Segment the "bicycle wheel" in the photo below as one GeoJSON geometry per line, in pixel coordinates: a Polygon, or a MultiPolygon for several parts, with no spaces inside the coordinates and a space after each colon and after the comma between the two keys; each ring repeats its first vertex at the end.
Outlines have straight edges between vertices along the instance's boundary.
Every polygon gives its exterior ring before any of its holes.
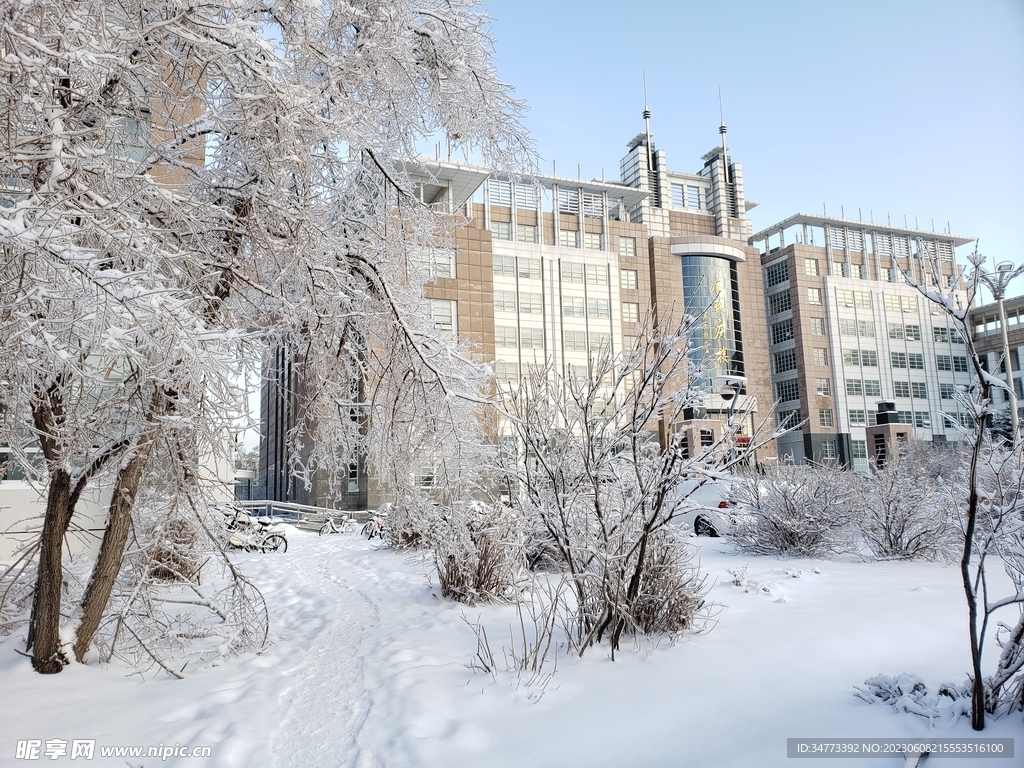
{"type": "Polygon", "coordinates": [[[328,519],[324,524],[319,530],[319,535],[322,536],[328,534],[337,532],[337,529],[334,525],[332,520],[328,519]]]}
{"type": "Polygon", "coordinates": [[[272,534],[266,538],[262,546],[262,550],[265,552],[281,552],[283,553],[287,551],[287,541],[285,537],[279,534],[272,534]]]}
{"type": "Polygon", "coordinates": [[[361,535],[365,536],[369,539],[373,538],[377,531],[376,524],[374,520],[370,520],[363,526],[361,531],[361,535]]]}

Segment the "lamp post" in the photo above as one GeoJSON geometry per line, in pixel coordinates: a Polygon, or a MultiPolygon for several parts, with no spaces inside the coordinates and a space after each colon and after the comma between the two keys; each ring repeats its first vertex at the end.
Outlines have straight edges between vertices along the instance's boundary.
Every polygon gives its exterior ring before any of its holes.
{"type": "Polygon", "coordinates": [[[1013,439],[1015,445],[1019,439],[1019,422],[1016,393],[1014,384],[1007,330],[1007,322],[1004,304],[1005,291],[1010,281],[1024,271],[1024,265],[1016,267],[1009,261],[998,263],[995,272],[985,272],[979,267],[978,274],[979,280],[986,285],[997,302],[999,312],[1006,380],[1008,385],[1013,439]]]}
{"type": "MultiPolygon", "coordinates": [[[[747,383],[747,378],[739,375],[724,375],[714,377],[713,382],[719,390],[719,396],[729,403],[727,414],[727,429],[732,430],[734,416],[740,392],[744,389],[747,383]]],[[[734,448],[730,447],[729,460],[731,461],[734,454],[734,448]]]]}

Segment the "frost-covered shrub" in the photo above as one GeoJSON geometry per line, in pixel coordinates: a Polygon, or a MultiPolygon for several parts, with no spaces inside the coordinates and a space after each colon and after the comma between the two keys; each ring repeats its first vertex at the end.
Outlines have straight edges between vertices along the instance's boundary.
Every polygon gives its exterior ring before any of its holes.
{"type": "Polygon", "coordinates": [[[853,473],[819,466],[783,463],[763,474],[748,477],[734,483],[734,490],[746,513],[739,519],[732,538],[734,544],[744,551],[754,554],[806,557],[822,557],[855,550],[854,523],[859,516],[859,509],[863,496],[863,479],[853,473]]]}
{"type": "Polygon", "coordinates": [[[945,559],[951,557],[962,544],[942,490],[942,478],[960,470],[960,455],[951,449],[933,447],[920,441],[911,441],[892,451],[882,467],[874,466],[859,526],[865,542],[876,557],[883,559],[945,559]]]}
{"type": "Polygon", "coordinates": [[[396,549],[414,549],[426,547],[430,544],[432,533],[440,520],[441,509],[432,499],[421,493],[406,493],[389,506],[381,531],[381,536],[389,547],[396,549]]]}
{"type": "Polygon", "coordinates": [[[652,537],[647,556],[648,562],[642,573],[637,600],[633,606],[631,619],[635,628],[646,634],[663,633],[673,636],[693,628],[706,618],[704,611],[707,590],[705,577],[701,575],[694,555],[696,551],[680,528],[670,526],[660,530],[652,537]]]}
{"type": "Polygon", "coordinates": [[[443,596],[470,604],[513,597],[525,571],[522,528],[519,517],[515,511],[502,505],[471,501],[457,503],[448,508],[431,534],[431,546],[434,562],[443,596]]]}

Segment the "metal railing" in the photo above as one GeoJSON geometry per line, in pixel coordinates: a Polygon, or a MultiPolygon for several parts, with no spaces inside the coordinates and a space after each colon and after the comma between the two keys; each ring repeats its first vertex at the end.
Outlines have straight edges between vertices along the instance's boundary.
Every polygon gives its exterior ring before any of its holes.
{"type": "Polygon", "coordinates": [[[298,527],[311,530],[318,530],[329,518],[338,519],[344,517],[348,517],[360,522],[366,521],[369,511],[349,511],[325,508],[288,502],[282,502],[270,500],[236,500],[235,505],[241,508],[251,515],[256,516],[265,516],[293,521],[298,527]]]}

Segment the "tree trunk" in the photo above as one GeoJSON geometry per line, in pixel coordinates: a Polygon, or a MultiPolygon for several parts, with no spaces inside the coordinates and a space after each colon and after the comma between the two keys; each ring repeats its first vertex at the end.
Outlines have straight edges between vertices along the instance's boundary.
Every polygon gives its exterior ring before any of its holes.
{"type": "Polygon", "coordinates": [[[112,494],[107,521],[100,549],[87,589],[83,598],[81,620],[77,628],[74,649],[76,660],[82,662],[100,623],[121,566],[124,551],[131,525],[131,515],[152,444],[151,440],[146,442],[119,472],[112,494]]]}
{"type": "Polygon", "coordinates": [[[45,674],[58,673],[69,662],[61,648],[60,633],[60,611],[63,573],[62,568],[63,540],[70,523],[74,503],[70,474],[65,470],[59,467],[51,473],[44,523],[40,541],[39,565],[28,636],[28,649],[33,651],[32,664],[36,671],[45,674]]]}

